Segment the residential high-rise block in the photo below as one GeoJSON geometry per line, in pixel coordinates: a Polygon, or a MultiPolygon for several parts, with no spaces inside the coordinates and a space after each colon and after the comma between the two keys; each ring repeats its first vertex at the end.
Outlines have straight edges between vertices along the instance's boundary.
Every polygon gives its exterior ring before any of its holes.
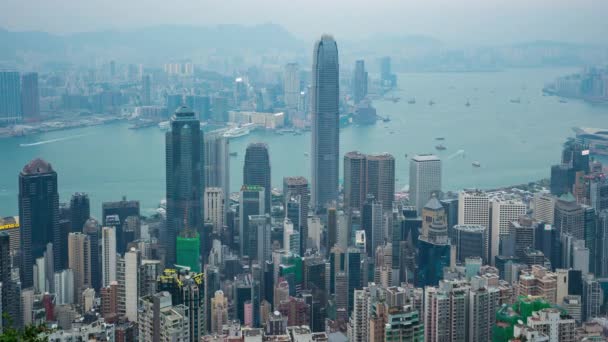
{"type": "Polygon", "coordinates": [[[21,106],[23,119],[27,121],[31,121],[38,120],[40,116],[40,101],[38,81],[38,73],[30,72],[21,75],[21,106]]]}
{"type": "Polygon", "coordinates": [[[318,210],[325,207],[338,199],[339,159],[339,73],[338,50],[336,43],[332,36],[324,35],[316,42],[313,55],[311,100],[312,132],[311,161],[312,199],[313,206],[318,210]]]}
{"type": "Polygon", "coordinates": [[[139,251],[134,248],[124,254],[124,297],[125,315],[131,322],[138,322],[138,303],[140,283],[139,280],[141,261],[141,256],[139,251]]]}
{"type": "Polygon", "coordinates": [[[27,288],[33,286],[33,264],[35,259],[43,256],[47,244],[52,242],[54,257],[53,264],[55,270],[60,270],[63,262],[60,258],[62,248],[67,250],[67,241],[63,241],[60,237],[59,220],[59,198],[57,184],[57,174],[48,162],[41,159],[34,159],[25,166],[19,176],[19,211],[21,230],[21,269],[20,267],[22,287],[27,288]]]}
{"type": "Polygon", "coordinates": [[[80,296],[85,289],[91,287],[91,246],[89,236],[82,233],[70,233],[68,239],[69,268],[73,271],[74,277],[74,289],[76,297],[75,298],[79,300],[80,296]]]}
{"type": "Polygon", "coordinates": [[[364,60],[357,60],[355,63],[354,75],[352,85],[352,91],[354,103],[357,104],[367,96],[368,80],[368,74],[365,69],[365,65],[364,60]]]}
{"type": "Polygon", "coordinates": [[[425,287],[424,317],[425,341],[452,341],[463,342],[468,341],[466,337],[467,332],[466,328],[468,303],[468,294],[469,290],[467,285],[456,281],[442,281],[438,287],[425,287]]]}
{"type": "Polygon", "coordinates": [[[409,196],[411,205],[415,206],[419,214],[421,213],[422,209],[431,197],[431,194],[435,193],[439,199],[442,185],[441,174],[441,161],[437,156],[428,154],[414,156],[410,161],[409,178],[409,196]]]}
{"type": "Polygon", "coordinates": [[[102,246],[101,250],[102,256],[102,283],[104,287],[109,286],[109,284],[116,280],[116,264],[117,260],[116,255],[116,231],[114,227],[102,227],[102,240],[101,244],[102,246]]]}
{"type": "MultiPolygon", "coordinates": [[[[205,187],[218,187],[222,189],[224,196],[228,196],[230,193],[230,183],[229,178],[230,172],[229,139],[223,136],[224,130],[214,130],[216,131],[207,132],[204,136],[204,183],[205,187]]],[[[230,201],[225,201],[225,210],[227,210],[230,201]]]]}
{"type": "Polygon", "coordinates": [[[102,234],[101,229],[97,221],[93,218],[89,218],[84,224],[82,230],[83,234],[87,235],[89,238],[91,249],[91,284],[94,290],[98,292],[102,285],[102,256],[100,246],[102,238],[102,234]]]}
{"type": "Polygon", "coordinates": [[[0,71],[0,122],[7,123],[16,123],[22,119],[22,114],[20,88],[20,77],[18,72],[14,71],[0,71]]]}
{"type": "Polygon", "coordinates": [[[186,107],[179,107],[171,118],[171,130],[166,133],[166,180],[167,214],[166,230],[167,242],[167,263],[170,265],[176,262],[176,239],[178,235],[185,227],[186,222],[194,230],[198,231],[202,226],[203,209],[202,205],[204,186],[204,179],[203,134],[200,128],[200,121],[191,110],[186,107]]]}
{"type": "Polygon", "coordinates": [[[300,86],[299,69],[297,63],[289,63],[285,66],[284,77],[284,97],[285,107],[294,109],[297,108],[299,100],[300,92],[300,86]]]}
{"type": "Polygon", "coordinates": [[[243,184],[262,187],[265,190],[264,195],[264,213],[270,213],[271,205],[271,169],[268,148],[267,144],[263,143],[251,143],[246,147],[245,160],[243,170],[243,184]]]}

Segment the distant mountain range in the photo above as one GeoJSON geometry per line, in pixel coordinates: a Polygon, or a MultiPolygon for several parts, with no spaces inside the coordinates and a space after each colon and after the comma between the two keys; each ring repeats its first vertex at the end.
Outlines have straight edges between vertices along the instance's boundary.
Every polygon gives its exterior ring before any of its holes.
{"type": "MultiPolygon", "coordinates": [[[[57,35],[44,32],[16,32],[0,29],[0,68],[4,65],[20,65],[31,66],[73,64],[90,65],[96,61],[114,59],[130,63],[158,64],[174,60],[195,59],[213,55],[222,57],[265,56],[278,56],[284,59],[299,55],[302,60],[308,60],[312,50],[312,41],[303,41],[278,24],[262,24],[253,26],[233,25],[222,25],[210,27],[178,25],[167,25],[120,31],[114,30],[57,35]]],[[[551,41],[534,41],[502,46],[484,47],[454,47],[428,35],[388,34],[374,34],[354,39],[337,37],[342,55],[347,62],[359,58],[376,58],[382,55],[393,56],[395,70],[447,70],[492,69],[516,66],[577,66],[596,63],[605,63],[608,58],[608,48],[595,46],[551,41]]]]}

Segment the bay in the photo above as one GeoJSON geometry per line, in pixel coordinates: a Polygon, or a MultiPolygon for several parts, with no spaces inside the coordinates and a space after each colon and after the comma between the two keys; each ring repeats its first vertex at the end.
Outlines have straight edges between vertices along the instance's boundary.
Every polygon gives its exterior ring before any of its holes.
{"type": "MultiPolygon", "coordinates": [[[[371,126],[351,125],[340,130],[340,153],[356,150],[366,153],[389,152],[396,157],[397,189],[403,189],[408,183],[408,159],[416,153],[437,153],[443,160],[443,190],[457,190],[467,187],[489,188],[524,183],[548,177],[551,164],[559,162],[561,147],[566,138],[573,135],[572,126],[608,127],[608,107],[589,104],[575,99],[561,104],[556,97],[542,95],[541,88],[556,77],[576,71],[572,69],[518,69],[499,72],[479,73],[414,73],[397,75],[400,89],[390,94],[401,99],[397,102],[378,100],[373,103],[380,116],[390,116],[390,122],[379,122],[371,126]],[[446,150],[436,151],[437,137],[443,137],[446,150]],[[480,161],[481,168],[472,168],[472,161],[480,161]],[[410,98],[416,98],[416,104],[407,104],[410,98]],[[521,103],[511,103],[511,99],[519,99],[521,103]]],[[[118,200],[124,195],[131,199],[140,200],[145,214],[157,207],[165,192],[164,134],[156,127],[130,131],[126,122],[107,125],[52,132],[23,137],[0,139],[0,216],[18,215],[18,173],[29,160],[40,157],[50,162],[58,173],[61,202],[67,202],[74,191],[89,193],[92,214],[99,218],[102,201],[118,200]],[[24,148],[19,144],[35,144],[24,148]]],[[[231,188],[233,192],[241,186],[244,152],[248,143],[256,141],[267,142],[270,150],[273,186],[281,188],[283,176],[298,175],[309,176],[310,133],[279,135],[273,132],[257,131],[247,136],[231,140],[231,150],[238,155],[231,158],[231,188]]]]}

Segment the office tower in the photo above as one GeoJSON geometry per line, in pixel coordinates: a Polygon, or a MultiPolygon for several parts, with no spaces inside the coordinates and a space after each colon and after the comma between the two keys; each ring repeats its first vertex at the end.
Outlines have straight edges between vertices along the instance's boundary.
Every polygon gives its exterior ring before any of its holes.
{"type": "Polygon", "coordinates": [[[140,252],[134,248],[124,254],[124,295],[125,315],[129,321],[137,322],[139,290],[139,271],[141,263],[141,259],[140,252]]]}
{"type": "Polygon", "coordinates": [[[184,105],[183,100],[183,96],[180,94],[168,94],[167,97],[166,101],[167,107],[167,112],[170,114],[178,110],[180,107],[184,105]]]}
{"type": "Polygon", "coordinates": [[[365,70],[364,60],[357,60],[355,63],[354,75],[352,85],[352,91],[354,103],[357,104],[367,96],[368,74],[365,70]]]}
{"type": "Polygon", "coordinates": [[[369,311],[368,307],[370,304],[370,293],[368,288],[360,290],[354,290],[354,303],[351,317],[349,322],[348,331],[348,341],[365,342],[369,340],[369,311]]]}
{"type": "Polygon", "coordinates": [[[437,285],[442,278],[443,280],[444,268],[450,266],[451,254],[451,247],[447,239],[429,240],[420,236],[418,242],[418,249],[416,277],[416,283],[418,287],[422,287],[432,285],[437,285]]]}
{"type": "Polygon", "coordinates": [[[512,221],[509,226],[509,236],[513,238],[514,246],[514,253],[505,253],[505,249],[503,246],[502,255],[510,256],[514,255],[520,259],[524,259],[524,252],[527,248],[534,249],[535,247],[534,239],[535,233],[538,230],[536,226],[538,223],[528,217],[522,216],[516,221],[512,221]]]}
{"type": "MultiPolygon", "coordinates": [[[[230,192],[229,169],[230,171],[229,150],[229,139],[222,136],[224,132],[223,130],[210,131],[204,135],[204,183],[206,187],[211,187],[222,188],[224,196],[228,196],[230,192]]],[[[227,211],[230,201],[225,201],[225,211],[227,211]]]]}
{"type": "Polygon", "coordinates": [[[152,104],[151,97],[151,76],[148,74],[142,76],[141,85],[142,89],[141,90],[141,104],[145,106],[148,106],[152,104]]]}
{"type": "Polygon", "coordinates": [[[78,300],[83,290],[87,288],[91,287],[91,246],[89,236],[81,233],[70,233],[68,239],[69,268],[73,271],[74,277],[74,288],[76,299],[78,300]]]}
{"type": "Polygon", "coordinates": [[[454,341],[463,342],[467,341],[466,336],[466,331],[468,295],[469,290],[466,284],[463,284],[456,281],[442,281],[438,287],[425,287],[424,316],[425,341],[454,341]]]}
{"type": "Polygon", "coordinates": [[[102,226],[106,227],[111,226],[116,228],[116,246],[118,254],[124,254],[127,250],[127,244],[131,241],[134,236],[134,232],[128,232],[127,218],[136,217],[138,220],[140,216],[140,205],[139,201],[133,200],[128,200],[124,195],[120,201],[107,202],[102,203],[102,226]]]}
{"type": "Polygon", "coordinates": [[[0,330],[9,325],[12,321],[13,327],[20,327],[20,319],[16,319],[21,315],[19,303],[21,288],[19,281],[12,276],[13,271],[11,266],[10,245],[10,236],[4,232],[0,232],[0,313],[2,316],[0,319],[0,330]]]}
{"type": "Polygon", "coordinates": [[[271,171],[268,147],[265,143],[249,143],[246,149],[243,171],[243,184],[263,187],[265,191],[264,203],[265,213],[270,213],[271,205],[271,171]]]}
{"type": "Polygon", "coordinates": [[[372,257],[377,247],[381,245],[384,241],[383,203],[376,200],[373,195],[369,194],[363,207],[362,216],[362,227],[365,232],[365,236],[367,241],[366,248],[366,252],[368,256],[372,257]]]}
{"type": "Polygon", "coordinates": [[[240,253],[241,256],[249,256],[252,260],[255,256],[250,254],[249,245],[250,247],[250,242],[254,237],[250,235],[249,218],[252,215],[260,215],[266,212],[265,209],[265,190],[263,187],[252,185],[243,185],[240,192],[239,215],[239,225],[240,253]]]}
{"type": "Polygon", "coordinates": [[[211,300],[211,294],[213,294],[220,289],[220,277],[219,270],[216,266],[205,265],[204,272],[204,302],[206,322],[207,331],[211,325],[211,307],[212,309],[211,300]]]}
{"type": "Polygon", "coordinates": [[[204,204],[205,222],[209,221],[213,224],[214,232],[219,234],[223,230],[225,213],[224,194],[222,189],[218,187],[209,187],[205,189],[204,198],[204,204]]]}
{"type": "Polygon", "coordinates": [[[259,264],[263,264],[267,260],[271,260],[271,230],[270,217],[267,213],[262,215],[250,215],[248,219],[249,231],[249,247],[248,245],[249,255],[251,260],[257,260],[259,264]]]}
{"type": "Polygon", "coordinates": [[[569,234],[578,239],[584,239],[584,226],[585,210],[581,205],[577,204],[571,195],[569,196],[562,196],[556,201],[555,208],[554,226],[560,233],[560,235],[569,234]]]}
{"type": "Polygon", "coordinates": [[[202,205],[204,186],[203,159],[203,134],[200,128],[200,122],[192,111],[186,107],[179,107],[171,118],[171,130],[166,133],[166,180],[167,214],[166,228],[168,241],[165,242],[167,246],[167,263],[171,266],[176,260],[176,239],[179,233],[184,229],[185,221],[194,230],[198,231],[202,226],[203,209],[202,205]]]}
{"type": "MultiPolygon", "coordinates": [[[[300,176],[283,177],[283,192],[286,202],[286,208],[287,206],[287,202],[292,198],[296,198],[299,203],[299,218],[297,226],[299,227],[297,229],[300,233],[300,255],[303,255],[305,250],[307,249],[308,229],[308,221],[307,219],[309,211],[310,197],[310,191],[307,178],[300,176]]],[[[295,223],[292,217],[291,218],[295,225],[295,223]]]]}
{"type": "Polygon", "coordinates": [[[549,260],[553,268],[558,268],[562,267],[561,260],[562,260],[561,251],[561,243],[559,231],[554,226],[547,224],[537,224],[534,236],[535,249],[541,251],[549,260]]]}
{"type": "Polygon", "coordinates": [[[563,298],[563,300],[560,305],[560,306],[564,308],[569,315],[579,324],[581,323],[582,313],[582,301],[581,296],[572,295],[568,295],[563,298]]]}
{"type": "Polygon", "coordinates": [[[367,192],[366,158],[366,155],[356,151],[345,153],[344,160],[344,206],[347,211],[352,210],[361,210],[366,198],[367,192]]]}
{"type": "Polygon", "coordinates": [[[25,166],[19,176],[19,212],[21,228],[21,280],[23,289],[33,286],[33,277],[32,272],[34,259],[43,256],[47,243],[53,242],[54,269],[61,269],[62,261],[59,256],[62,248],[67,248],[66,241],[61,241],[59,231],[59,198],[57,186],[57,174],[49,163],[41,159],[34,159],[25,166]]]}
{"type": "Polygon", "coordinates": [[[338,243],[338,217],[336,208],[328,208],[327,215],[327,236],[326,253],[330,254],[329,253],[331,249],[338,243]]]}
{"type": "Polygon", "coordinates": [[[114,227],[102,227],[101,249],[102,257],[102,283],[104,287],[109,286],[110,282],[116,281],[116,235],[116,231],[114,227]]]}
{"type": "Polygon", "coordinates": [[[592,274],[588,274],[583,276],[582,287],[582,299],[583,303],[582,317],[582,321],[587,321],[593,318],[597,317],[601,314],[600,310],[602,303],[602,299],[604,294],[599,281],[592,274]]]}
{"type": "Polygon", "coordinates": [[[453,244],[456,248],[456,257],[458,261],[462,263],[469,257],[481,257],[484,261],[487,257],[487,230],[485,226],[479,225],[456,225],[454,228],[454,237],[453,244]]]}
{"type": "Polygon", "coordinates": [[[192,230],[187,227],[179,233],[176,242],[176,264],[182,266],[188,267],[193,272],[200,273],[201,242],[199,233],[192,230]]]}
{"type": "Polygon", "coordinates": [[[20,86],[20,77],[18,72],[14,71],[0,71],[0,122],[9,123],[15,123],[21,120],[22,116],[20,86]]]}
{"type": "Polygon", "coordinates": [[[446,220],[448,228],[448,236],[452,239],[454,239],[454,232],[453,227],[458,224],[458,198],[452,198],[448,199],[444,199],[440,201],[444,207],[446,215],[446,220]]]}
{"type": "Polygon", "coordinates": [[[495,261],[487,259],[491,257],[489,251],[491,247],[491,235],[489,231],[490,227],[490,200],[486,193],[480,190],[472,189],[474,190],[467,190],[459,192],[458,207],[458,225],[480,225],[486,227],[486,231],[488,254],[484,259],[488,262],[492,263],[495,261]]]}
{"type": "Polygon", "coordinates": [[[590,202],[590,206],[594,207],[598,212],[605,209],[608,209],[608,181],[603,178],[597,178],[599,179],[594,179],[590,182],[589,186],[590,202]]]}
{"type": "Polygon", "coordinates": [[[240,107],[241,103],[247,100],[247,86],[248,86],[244,79],[242,77],[238,77],[235,79],[234,86],[234,101],[236,108],[240,107]]]}
{"type": "Polygon", "coordinates": [[[543,193],[539,192],[534,195],[533,203],[534,209],[533,214],[533,218],[536,220],[541,221],[547,224],[553,224],[554,220],[554,211],[555,207],[556,197],[548,193],[543,193]]]}
{"type": "Polygon", "coordinates": [[[94,290],[98,292],[102,285],[102,255],[100,254],[101,232],[100,227],[98,223],[95,219],[90,218],[85,221],[82,229],[83,233],[89,237],[91,248],[91,284],[94,290]]]}
{"type": "Polygon", "coordinates": [[[228,323],[228,300],[224,295],[223,291],[219,290],[214,293],[214,296],[211,300],[211,325],[209,330],[212,334],[216,334],[222,332],[222,326],[228,323]]]}
{"type": "Polygon", "coordinates": [[[324,35],[315,45],[313,57],[312,78],[312,106],[311,111],[312,121],[311,125],[312,129],[311,163],[312,177],[312,204],[318,211],[338,199],[339,147],[339,69],[337,45],[332,36],[324,35]]]}
{"type": "Polygon", "coordinates": [[[38,120],[40,115],[40,102],[38,82],[38,73],[32,72],[21,75],[21,106],[23,119],[27,121],[38,120]]]}
{"type": "Polygon", "coordinates": [[[371,154],[366,156],[366,194],[373,194],[376,199],[381,202],[385,211],[390,211],[392,208],[394,199],[395,183],[395,160],[393,156],[387,153],[382,153],[380,154],[371,154]]]}
{"type": "Polygon", "coordinates": [[[90,202],[87,194],[83,193],[76,193],[72,195],[70,202],[70,217],[72,232],[81,232],[86,222],[90,217],[90,202]]]}
{"type": "Polygon", "coordinates": [[[301,244],[300,235],[299,231],[294,229],[294,224],[289,218],[285,218],[283,224],[283,250],[288,251],[295,254],[300,254],[301,244]]]}
{"type": "Polygon", "coordinates": [[[491,218],[490,235],[489,254],[490,252],[489,260],[492,264],[495,258],[499,253],[500,238],[509,234],[509,227],[512,221],[517,221],[519,217],[526,214],[526,205],[520,201],[514,200],[506,200],[498,199],[491,202],[491,218]]]}
{"type": "Polygon", "coordinates": [[[71,304],[75,303],[74,302],[75,295],[74,291],[75,287],[74,280],[74,272],[70,269],[66,269],[59,272],[54,272],[54,277],[55,301],[56,305],[71,304]]]}
{"type": "Polygon", "coordinates": [[[285,66],[284,77],[284,100],[286,108],[297,109],[300,93],[300,88],[299,69],[297,63],[289,63],[285,66]]]}
{"type": "Polygon", "coordinates": [[[431,197],[431,193],[435,193],[439,197],[441,190],[441,161],[437,156],[428,154],[414,156],[410,161],[409,180],[409,192],[410,204],[416,207],[418,213],[420,214],[424,205],[426,204],[431,197]]]}
{"type": "Polygon", "coordinates": [[[160,292],[151,296],[145,296],[138,300],[141,311],[137,324],[139,331],[139,339],[143,341],[159,342],[170,341],[191,341],[188,314],[189,316],[188,308],[184,305],[173,305],[169,292],[160,292]]]}
{"type": "Polygon", "coordinates": [[[380,68],[381,72],[380,75],[382,86],[385,87],[391,88],[396,86],[396,75],[392,73],[391,63],[391,59],[389,56],[385,56],[380,59],[380,68]]]}
{"type": "Polygon", "coordinates": [[[185,105],[194,111],[201,121],[205,121],[209,119],[210,105],[209,96],[187,95],[185,98],[185,105]]]}
{"type": "Polygon", "coordinates": [[[354,295],[354,290],[363,288],[367,284],[366,267],[367,268],[365,251],[354,247],[348,247],[346,254],[346,268],[348,296],[348,303],[347,312],[350,312],[353,307],[354,300],[353,293],[354,295]]]}

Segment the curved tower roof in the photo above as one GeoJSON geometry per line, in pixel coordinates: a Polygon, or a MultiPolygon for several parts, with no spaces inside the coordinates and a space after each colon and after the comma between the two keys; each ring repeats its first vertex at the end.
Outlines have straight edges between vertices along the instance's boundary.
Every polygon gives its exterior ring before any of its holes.
{"type": "Polygon", "coordinates": [[[29,164],[25,165],[22,171],[22,174],[25,175],[42,174],[54,172],[53,168],[52,168],[51,164],[40,158],[36,158],[28,163],[29,164]]]}

